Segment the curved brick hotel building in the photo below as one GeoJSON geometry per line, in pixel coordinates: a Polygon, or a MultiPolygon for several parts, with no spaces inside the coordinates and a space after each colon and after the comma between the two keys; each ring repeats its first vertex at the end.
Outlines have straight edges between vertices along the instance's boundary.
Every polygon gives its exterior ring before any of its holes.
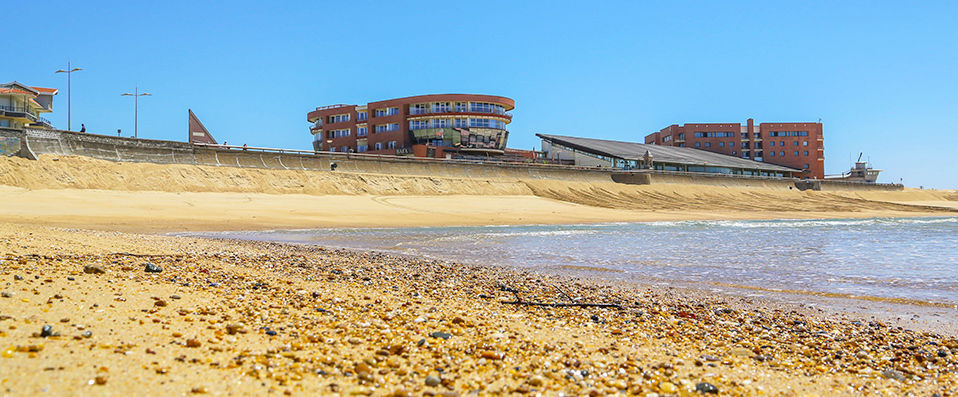
{"type": "Polygon", "coordinates": [[[738,123],[718,123],[671,125],[659,131],[645,136],[645,143],[669,146],[689,147],[802,170],[801,177],[824,179],[823,123],[807,122],[788,123],[779,122],[755,124],[753,119],[748,119],[745,125],[738,123]]]}
{"type": "Polygon", "coordinates": [[[365,105],[351,105],[341,104],[319,107],[308,113],[307,120],[313,124],[309,130],[314,136],[313,142],[314,150],[321,151],[348,152],[403,155],[414,155],[418,157],[449,157],[453,155],[503,155],[508,137],[507,124],[511,123],[512,115],[508,112],[514,108],[514,100],[499,96],[460,94],[439,94],[407,97],[369,103],[365,105]]]}

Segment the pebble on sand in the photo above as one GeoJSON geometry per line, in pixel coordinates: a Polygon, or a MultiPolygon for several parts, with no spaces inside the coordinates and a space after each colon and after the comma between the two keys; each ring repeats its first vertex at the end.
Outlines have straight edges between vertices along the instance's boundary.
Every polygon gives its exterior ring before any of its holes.
{"type": "Polygon", "coordinates": [[[95,265],[85,265],[83,269],[83,272],[87,274],[102,274],[107,273],[105,269],[99,266],[95,265]]]}

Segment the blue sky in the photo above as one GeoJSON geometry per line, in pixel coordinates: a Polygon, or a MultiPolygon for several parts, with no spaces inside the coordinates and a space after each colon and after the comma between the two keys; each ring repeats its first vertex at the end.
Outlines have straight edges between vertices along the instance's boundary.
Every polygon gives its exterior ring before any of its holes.
{"type": "Polygon", "coordinates": [[[138,87],[154,95],[140,100],[140,137],[186,140],[188,107],[196,113],[217,139],[236,144],[311,149],[305,114],[319,105],[362,102],[434,93],[479,93],[508,96],[516,100],[509,146],[528,149],[539,145],[535,132],[639,141],[647,134],[674,123],[725,122],[818,121],[825,123],[826,173],[844,172],[860,151],[884,171],[881,180],[915,186],[958,188],[953,151],[958,145],[953,118],[958,110],[958,2],[807,1],[701,2],[560,2],[426,2],[57,2],[21,1],[4,5],[8,23],[0,79],[62,89],[50,119],[59,128],[67,127],[66,76],[52,73],[68,62],[85,69],[73,78],[73,128],[84,122],[89,133],[133,133],[133,99],[119,95],[138,87]]]}

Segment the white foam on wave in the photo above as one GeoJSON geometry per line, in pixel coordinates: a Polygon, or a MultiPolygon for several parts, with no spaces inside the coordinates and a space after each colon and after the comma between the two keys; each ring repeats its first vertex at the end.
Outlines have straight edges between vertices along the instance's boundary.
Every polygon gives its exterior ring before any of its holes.
{"type": "Polygon", "coordinates": [[[743,220],[683,221],[649,222],[643,224],[649,226],[676,227],[718,227],[741,228],[767,228],[796,227],[825,227],[848,226],[883,225],[912,225],[958,223],[958,217],[936,217],[934,218],[872,218],[850,219],[846,218],[838,219],[808,219],[786,220],[743,220]]]}

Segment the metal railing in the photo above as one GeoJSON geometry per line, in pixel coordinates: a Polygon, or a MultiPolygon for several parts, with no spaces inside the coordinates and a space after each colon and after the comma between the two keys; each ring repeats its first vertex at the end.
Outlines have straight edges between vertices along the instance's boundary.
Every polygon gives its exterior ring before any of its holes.
{"type": "Polygon", "coordinates": [[[489,114],[500,115],[512,118],[512,113],[507,111],[489,110],[468,109],[456,108],[431,108],[427,109],[417,108],[410,108],[410,115],[438,114],[459,113],[472,113],[489,114]]]}
{"type": "Polygon", "coordinates": [[[347,107],[351,106],[353,105],[343,104],[333,104],[335,105],[330,105],[319,107],[318,106],[315,110],[319,111],[320,110],[324,110],[336,108],[347,107]]]}
{"type": "Polygon", "coordinates": [[[10,105],[0,105],[0,110],[7,112],[19,113],[23,113],[24,117],[34,122],[38,122],[38,116],[32,114],[29,108],[25,107],[16,106],[10,105]]]}

